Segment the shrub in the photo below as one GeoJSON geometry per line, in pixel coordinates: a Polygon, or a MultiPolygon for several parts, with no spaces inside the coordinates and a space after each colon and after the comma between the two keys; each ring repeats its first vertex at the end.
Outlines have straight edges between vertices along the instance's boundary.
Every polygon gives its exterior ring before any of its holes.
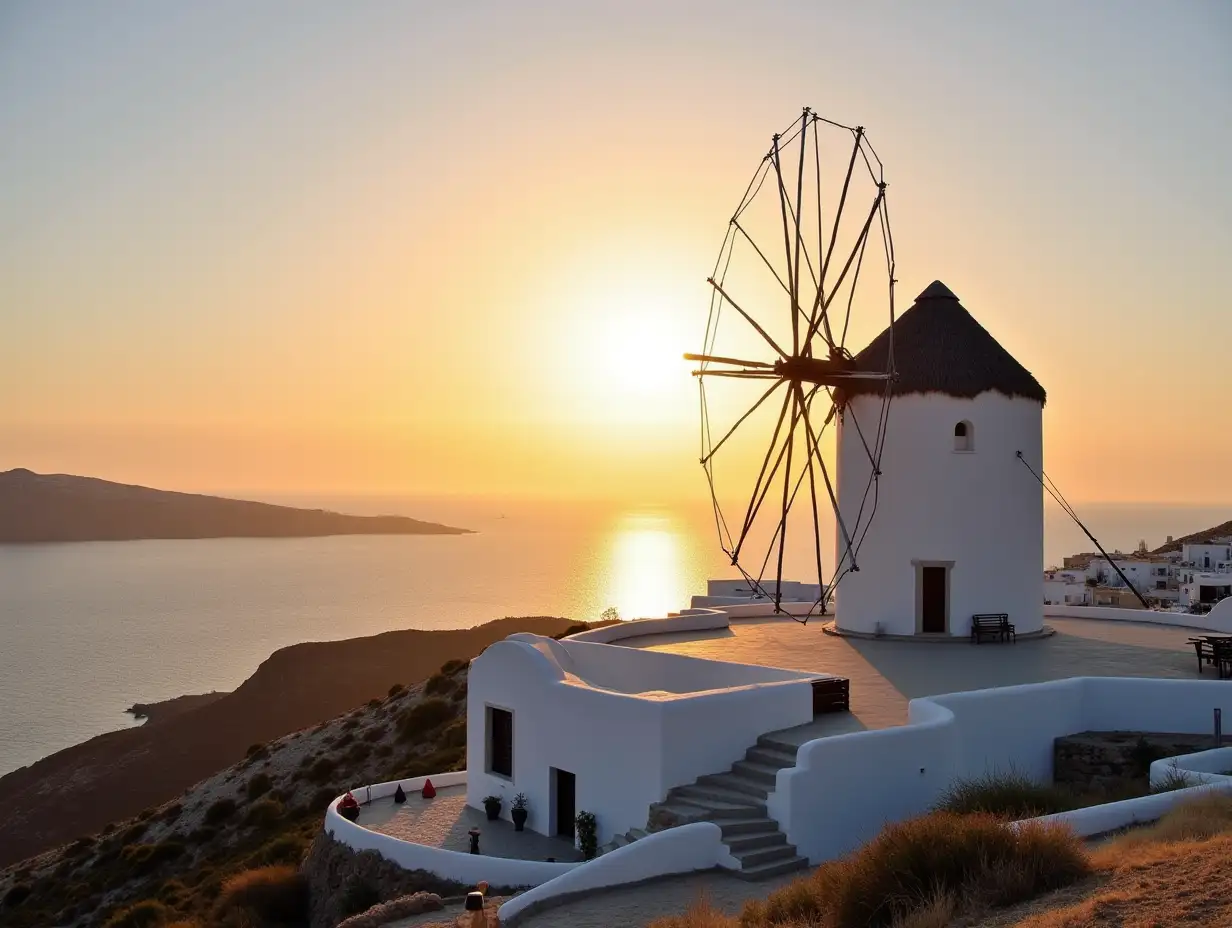
{"type": "Polygon", "coordinates": [[[330,780],[337,766],[336,759],[326,756],[317,759],[312,763],[307,772],[308,779],[313,783],[322,784],[330,780]]]}
{"type": "Polygon", "coordinates": [[[377,746],[375,750],[376,755],[380,757],[387,757],[391,755],[393,750],[392,745],[386,743],[382,743],[377,746]]]}
{"type": "Polygon", "coordinates": [[[260,865],[275,865],[279,864],[298,865],[302,858],[306,849],[306,840],[300,836],[293,834],[284,834],[268,842],[252,855],[251,862],[260,865]]]}
{"type": "Polygon", "coordinates": [[[1148,777],[1150,765],[1155,761],[1167,756],[1166,752],[1158,746],[1150,744],[1144,736],[1139,736],[1129,754],[1129,758],[1134,768],[1136,777],[1148,777]]]}
{"type": "Polygon", "coordinates": [[[581,811],[576,814],[575,822],[579,848],[582,852],[584,859],[591,860],[597,855],[597,824],[595,814],[585,811],[581,811]]]}
{"type": "Polygon", "coordinates": [[[65,851],[65,855],[71,857],[77,857],[82,856],[90,851],[94,846],[95,840],[89,836],[84,836],[77,839],[69,845],[65,851]]]}
{"type": "MultiPolygon", "coordinates": [[[[576,623],[571,625],[563,631],[551,637],[557,640],[588,630],[589,626],[585,623],[576,623]]],[[[600,617],[600,621],[617,621],[619,617],[613,608],[609,607],[600,617]]]]}
{"type": "Polygon", "coordinates": [[[457,718],[442,730],[437,742],[441,748],[462,748],[466,747],[467,731],[465,718],[457,718]]]}
{"type": "Polygon", "coordinates": [[[406,740],[421,740],[454,716],[454,708],[450,702],[439,697],[430,697],[421,700],[401,714],[398,720],[399,735],[406,740]]]}
{"type": "Polygon", "coordinates": [[[359,726],[359,719],[353,716],[348,718],[342,725],[343,731],[350,731],[359,726]]]}
{"type": "Polygon", "coordinates": [[[179,802],[175,802],[163,809],[159,816],[162,821],[170,823],[178,819],[184,809],[179,802]]]}
{"type": "Polygon", "coordinates": [[[1168,769],[1160,780],[1151,786],[1150,793],[1163,793],[1186,788],[1192,785],[1185,776],[1175,765],[1168,769]]]}
{"type": "Polygon", "coordinates": [[[209,825],[218,825],[232,817],[237,807],[233,799],[225,797],[215,801],[206,810],[203,817],[204,822],[209,825]]]}
{"type": "Polygon", "coordinates": [[[425,683],[423,691],[425,695],[450,695],[458,686],[457,681],[446,675],[438,672],[429,677],[425,683]]]}
{"type": "Polygon", "coordinates": [[[886,928],[926,907],[945,907],[960,899],[972,905],[1006,906],[1075,882],[1090,873],[1090,864],[1078,839],[1067,828],[1031,823],[1008,829],[998,817],[985,813],[963,816],[948,812],[936,813],[886,827],[876,838],[848,857],[822,865],[815,873],[759,900],[748,903],[741,915],[741,925],[750,928],[782,924],[793,920],[843,928],[886,928]]]}
{"type": "Polygon", "coordinates": [[[271,790],[273,784],[271,777],[267,774],[262,772],[254,775],[247,783],[245,788],[246,796],[250,801],[255,800],[271,790]]]}
{"type": "Polygon", "coordinates": [[[368,708],[373,709],[378,708],[381,704],[381,700],[378,698],[371,698],[367,704],[368,708]]]}
{"type": "Polygon", "coordinates": [[[148,823],[140,821],[135,823],[120,834],[119,840],[122,845],[132,844],[142,837],[148,828],[148,823]]]}
{"type": "Polygon", "coordinates": [[[310,808],[314,811],[323,811],[329,803],[340,795],[340,792],[331,787],[325,787],[317,790],[310,802],[310,808]]]}
{"type": "Polygon", "coordinates": [[[126,846],[121,853],[121,859],[127,863],[138,873],[144,874],[152,871],[161,865],[176,859],[184,853],[184,846],[181,842],[174,840],[169,840],[152,844],[138,844],[126,846]]]}
{"type": "Polygon", "coordinates": [[[288,866],[271,866],[246,871],[227,879],[222,886],[217,903],[218,912],[224,916],[237,914],[254,917],[261,922],[276,924],[297,924],[308,921],[308,898],[306,884],[295,868],[288,866]]]}
{"type": "Polygon", "coordinates": [[[346,917],[361,913],[381,902],[378,890],[366,881],[357,878],[350,881],[341,896],[340,901],[341,914],[346,917]]]}
{"type": "Polygon", "coordinates": [[[405,687],[401,684],[393,684],[388,691],[388,699],[394,699],[401,695],[405,692],[405,687]]]}
{"type": "Polygon", "coordinates": [[[30,896],[33,890],[30,885],[23,883],[17,883],[11,887],[5,894],[3,898],[3,906],[6,908],[14,908],[22,903],[30,896]]]}
{"type": "Polygon", "coordinates": [[[246,750],[246,757],[249,761],[268,756],[268,748],[267,744],[255,743],[249,746],[246,750]]]}
{"type": "Polygon", "coordinates": [[[469,661],[457,659],[451,659],[442,665],[439,672],[446,675],[452,675],[468,666],[469,661]]]}
{"type": "Polygon", "coordinates": [[[1126,849],[1149,843],[1205,840],[1232,830],[1232,796],[1205,792],[1179,803],[1154,824],[1135,829],[1106,843],[1094,852],[1096,859],[1100,860],[1106,855],[1118,856],[1126,849]]]}
{"type": "Polygon", "coordinates": [[[285,812],[283,805],[275,799],[265,798],[257,801],[249,807],[245,816],[245,824],[251,827],[268,827],[275,824],[283,819],[285,812]]]}
{"type": "Polygon", "coordinates": [[[336,738],[333,743],[334,747],[342,748],[351,743],[354,739],[354,734],[350,731],[345,731],[336,738]]]}
{"type": "Polygon", "coordinates": [[[201,826],[189,833],[187,838],[191,843],[198,844],[203,844],[213,840],[217,835],[218,831],[217,828],[208,826],[201,826]]]}
{"type": "Polygon", "coordinates": [[[1012,772],[991,774],[976,778],[955,781],[936,806],[937,810],[960,814],[985,813],[1012,820],[1028,818],[1070,810],[1075,807],[1074,797],[1064,790],[1053,786],[1041,784],[1024,775],[1012,772]]]}
{"type": "Polygon", "coordinates": [[[144,900],[115,912],[104,924],[104,928],[153,928],[164,925],[173,913],[163,903],[153,900],[144,900]]]}
{"type": "Polygon", "coordinates": [[[464,748],[447,748],[424,755],[411,755],[404,759],[401,772],[397,775],[397,779],[407,779],[463,769],[466,755],[464,748]]]}
{"type": "Polygon", "coordinates": [[[367,759],[372,749],[368,744],[362,743],[358,743],[349,749],[347,756],[352,763],[359,763],[367,759]]]}
{"type": "Polygon", "coordinates": [[[366,729],[362,736],[364,741],[372,743],[381,740],[385,735],[387,731],[385,727],[379,725],[375,725],[366,729]]]}

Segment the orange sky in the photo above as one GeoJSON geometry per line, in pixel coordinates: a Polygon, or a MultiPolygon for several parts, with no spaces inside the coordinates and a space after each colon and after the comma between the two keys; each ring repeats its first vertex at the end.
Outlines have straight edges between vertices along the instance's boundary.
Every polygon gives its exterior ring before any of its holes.
{"type": "Polygon", "coordinates": [[[0,166],[13,193],[0,203],[0,466],[91,474],[167,487],[219,491],[540,494],[667,500],[706,492],[697,458],[697,396],[680,353],[701,348],[710,272],[729,215],[770,138],[807,104],[840,121],[865,124],[887,168],[902,308],[933,278],[944,278],[978,319],[1048,388],[1045,445],[1049,471],[1073,500],[1232,501],[1227,352],[1232,340],[1222,270],[1232,247],[1232,191],[1219,153],[1232,149],[1232,19],[1220,4],[1041,4],[997,12],[974,6],[770,4],[751,22],[744,4],[717,4],[705,14],[643,2],[587,8],[543,2],[512,10],[493,3],[424,12],[413,4],[273,4],[253,14],[241,3],[86,6],[16,3],[0,15],[0,166]]]}

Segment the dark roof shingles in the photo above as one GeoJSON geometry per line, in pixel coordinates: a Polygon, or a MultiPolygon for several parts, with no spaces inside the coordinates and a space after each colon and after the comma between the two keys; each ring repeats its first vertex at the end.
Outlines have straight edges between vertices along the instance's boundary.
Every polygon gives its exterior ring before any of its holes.
{"type": "MultiPolygon", "coordinates": [[[[894,359],[897,375],[892,395],[935,392],[962,398],[971,398],[987,391],[996,391],[1012,397],[1024,397],[1045,404],[1046,392],[1040,383],[982,327],[943,283],[934,280],[893,324],[894,359]]],[[[890,343],[888,328],[855,356],[858,366],[864,370],[885,371],[890,343]]],[[[867,381],[847,387],[846,393],[881,393],[884,388],[876,381],[867,381]]]]}

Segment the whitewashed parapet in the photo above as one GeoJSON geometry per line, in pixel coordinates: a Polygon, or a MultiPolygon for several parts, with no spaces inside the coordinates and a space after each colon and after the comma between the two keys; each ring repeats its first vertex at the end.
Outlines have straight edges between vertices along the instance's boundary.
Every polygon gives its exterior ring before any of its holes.
{"type": "Polygon", "coordinates": [[[570,896],[616,886],[637,883],[659,877],[715,868],[728,851],[722,843],[720,826],[710,822],[698,822],[654,833],[578,866],[570,872],[516,896],[501,906],[498,912],[502,926],[510,926],[517,919],[552,904],[558,904],[570,896]]]}
{"type": "Polygon", "coordinates": [[[1156,624],[1232,635],[1232,597],[1215,605],[1209,613],[1203,615],[1152,610],[1094,606],[1086,606],[1078,604],[1050,604],[1044,606],[1044,617],[1066,618],[1156,624]]]}
{"type": "MultiPolygon", "coordinates": [[[[424,870],[442,878],[470,885],[483,881],[500,886],[537,886],[578,867],[578,863],[532,861],[477,855],[413,843],[368,829],[341,816],[336,810],[340,796],[329,804],[323,828],[333,839],[356,851],[374,850],[387,860],[407,870],[424,870]]],[[[393,795],[400,785],[406,793],[420,791],[428,778],[438,787],[465,785],[467,779],[466,770],[358,787],[350,791],[361,804],[393,795]]]]}
{"type": "MultiPolygon", "coordinates": [[[[1088,677],[920,698],[910,701],[908,725],[819,739],[800,746],[795,767],[780,770],[767,807],[799,852],[815,864],[847,853],[875,836],[886,824],[929,812],[956,779],[970,779],[997,772],[1014,772],[1047,782],[1052,778],[1053,739],[1083,731],[1153,731],[1201,734],[1212,730],[1212,709],[1232,710],[1232,687],[1226,681],[1088,677]]],[[[1073,817],[1080,827],[1094,833],[1122,826],[1105,824],[1122,818],[1125,824],[1157,817],[1179,800],[1164,794],[1118,804],[1119,810],[1096,806],[1073,817]]],[[[1223,763],[1221,756],[1205,763],[1223,763]]]]}

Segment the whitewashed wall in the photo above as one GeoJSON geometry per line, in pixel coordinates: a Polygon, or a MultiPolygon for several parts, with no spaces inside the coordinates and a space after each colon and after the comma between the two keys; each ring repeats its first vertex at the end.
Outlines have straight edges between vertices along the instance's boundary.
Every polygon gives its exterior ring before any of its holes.
{"type": "Polygon", "coordinates": [[[808,722],[812,717],[812,675],[757,666],[703,660],[587,642],[561,641],[520,634],[492,645],[472,663],[468,677],[468,804],[479,807],[487,794],[505,796],[503,815],[508,815],[511,796],[523,791],[529,799],[528,829],[551,834],[551,767],[569,771],[576,775],[576,809],[596,813],[600,844],[631,828],[645,826],[650,804],[663,800],[668,789],[726,769],[766,732],[808,722]],[[513,711],[513,777],[508,779],[486,772],[486,707],[490,705],[513,711]],[[687,686],[700,692],[671,693],[687,686]]]}
{"type": "Polygon", "coordinates": [[[1046,617],[1066,618],[1156,624],[1232,635],[1232,598],[1214,606],[1210,612],[1202,615],[1151,610],[1072,605],[1046,605],[1043,610],[1046,617]]]}
{"type": "Polygon", "coordinates": [[[1212,709],[1232,710],[1232,688],[1225,681],[1110,678],[1075,678],[1067,680],[915,699],[909,703],[909,723],[901,727],[821,739],[801,746],[795,767],[780,771],[768,808],[800,852],[816,863],[844,854],[873,837],[885,824],[928,812],[956,778],[970,778],[997,771],[1013,771],[1042,780],[1051,779],[1054,738],[1087,730],[1136,730],[1199,733],[1212,732],[1212,709]]]}
{"type": "Polygon", "coordinates": [[[648,835],[638,841],[607,853],[531,890],[516,896],[501,906],[498,912],[502,926],[511,926],[518,919],[550,903],[558,903],[564,898],[613,886],[639,882],[668,875],[714,868],[727,854],[718,824],[699,822],[648,835]]]}
{"type": "MultiPolygon", "coordinates": [[[[912,560],[955,561],[950,577],[950,634],[968,635],[973,613],[1008,613],[1020,634],[1039,630],[1042,625],[1043,501],[1041,486],[1016,457],[1018,450],[1038,473],[1042,459],[1042,406],[1034,401],[987,392],[969,400],[934,394],[897,397],[891,403],[876,513],[858,554],[859,571],[845,575],[836,593],[837,623],[840,629],[872,633],[880,622],[888,634],[913,635],[916,631],[916,575],[912,560]],[[964,419],[974,426],[974,452],[955,452],[953,426],[964,419]]],[[[838,493],[841,511],[854,525],[871,469],[870,461],[850,416],[854,413],[866,435],[877,419],[881,399],[857,395],[838,425],[838,493]]],[[[845,549],[840,534],[837,551],[845,549]]]]}
{"type": "MultiPolygon", "coordinates": [[[[407,842],[366,828],[343,817],[336,811],[337,799],[328,806],[324,826],[325,832],[341,843],[357,851],[372,850],[393,863],[409,870],[423,870],[444,878],[471,885],[483,880],[498,886],[537,886],[578,867],[579,863],[553,863],[476,855],[407,842]]],[[[466,784],[468,776],[465,771],[435,775],[353,788],[352,793],[361,803],[392,796],[400,784],[406,793],[422,790],[425,781],[430,778],[435,786],[442,787],[466,784]]]]}

